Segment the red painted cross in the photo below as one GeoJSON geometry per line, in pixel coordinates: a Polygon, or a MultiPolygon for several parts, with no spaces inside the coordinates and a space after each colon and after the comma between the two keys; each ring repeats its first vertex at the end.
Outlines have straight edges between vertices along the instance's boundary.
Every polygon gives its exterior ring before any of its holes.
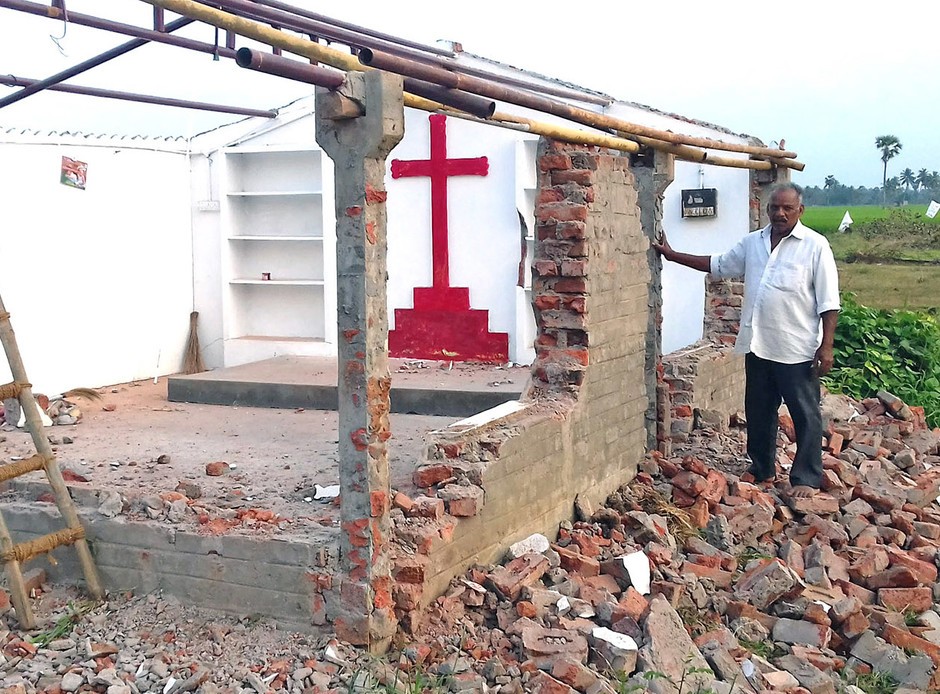
{"type": "Polygon", "coordinates": [[[486,157],[448,159],[446,151],[446,116],[438,114],[430,115],[430,158],[426,160],[393,160],[391,167],[392,177],[396,179],[403,177],[431,177],[431,218],[433,286],[438,289],[449,287],[449,252],[448,248],[447,179],[452,176],[469,175],[487,176],[488,170],[488,161],[486,157]]]}

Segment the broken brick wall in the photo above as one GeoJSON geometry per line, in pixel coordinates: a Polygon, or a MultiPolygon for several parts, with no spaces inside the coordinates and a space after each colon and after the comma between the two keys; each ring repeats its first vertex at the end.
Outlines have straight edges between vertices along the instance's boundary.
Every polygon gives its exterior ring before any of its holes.
{"type": "Polygon", "coordinates": [[[539,159],[539,193],[536,204],[537,239],[533,269],[533,300],[538,329],[531,387],[518,411],[471,428],[451,427],[430,437],[427,462],[416,471],[415,481],[432,495],[445,498],[444,515],[432,520],[403,519],[397,530],[416,553],[399,562],[398,577],[421,575],[424,595],[404,590],[398,605],[419,604],[443,590],[452,577],[474,563],[487,563],[499,558],[510,543],[536,532],[552,534],[560,521],[572,518],[574,496],[596,503],[634,476],[638,462],[646,452],[645,415],[649,402],[644,370],[648,324],[649,243],[640,223],[635,179],[627,156],[584,146],[542,141],[539,159]],[[450,500],[461,487],[483,490],[476,508],[468,509],[464,499],[458,506],[450,500]]]}
{"type": "MultiPolygon", "coordinates": [[[[721,279],[706,274],[704,339],[684,349],[665,356],[663,362],[666,402],[661,404],[661,419],[672,441],[684,441],[699,421],[704,419],[712,426],[726,425],[732,413],[743,409],[744,393],[744,359],[732,350],[739,329],[743,302],[743,282],[736,279],[721,279]]],[[[751,171],[749,205],[751,231],[767,223],[766,197],[773,184],[787,180],[786,171],[751,171]]]]}

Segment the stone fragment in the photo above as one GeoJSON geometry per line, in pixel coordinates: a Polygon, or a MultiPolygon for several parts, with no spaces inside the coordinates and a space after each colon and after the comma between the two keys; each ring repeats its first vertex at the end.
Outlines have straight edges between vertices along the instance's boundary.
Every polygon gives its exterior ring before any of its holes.
{"type": "Polygon", "coordinates": [[[555,662],[560,659],[572,659],[578,662],[585,663],[588,657],[588,643],[584,636],[576,632],[562,629],[550,629],[537,626],[529,626],[522,630],[522,641],[524,654],[527,659],[533,661],[538,669],[551,670],[555,662]]]}
{"type": "Polygon", "coordinates": [[[230,465],[224,461],[216,461],[205,464],[205,474],[208,476],[222,476],[230,471],[230,465]]]}
{"type": "Polygon", "coordinates": [[[776,659],[775,664],[796,678],[801,686],[814,694],[836,694],[835,686],[831,678],[812,664],[807,660],[793,655],[789,655],[776,659]]]}
{"type": "Polygon", "coordinates": [[[762,560],[743,574],[736,584],[734,589],[735,597],[739,600],[752,603],[758,610],[765,610],[772,604],[783,597],[792,597],[802,592],[804,586],[798,575],[778,558],[762,560]]]}
{"type": "Polygon", "coordinates": [[[933,594],[931,588],[925,586],[923,587],[895,588],[883,588],[878,590],[878,603],[891,610],[902,612],[913,611],[921,614],[933,606],[933,594]]]}
{"type": "Polygon", "coordinates": [[[508,555],[510,559],[515,559],[529,553],[540,554],[550,549],[550,543],[547,537],[544,535],[536,533],[511,545],[508,551],[508,555]]]}
{"type": "Polygon", "coordinates": [[[917,655],[909,657],[899,648],[890,644],[878,637],[871,631],[865,631],[853,645],[850,652],[852,656],[871,666],[875,671],[889,674],[902,685],[926,691],[930,682],[934,666],[929,657],[917,655]]]}
{"type": "Polygon", "coordinates": [[[561,658],[555,662],[552,668],[551,675],[556,679],[576,690],[580,692],[584,692],[599,680],[598,674],[579,661],[567,658],[561,658]]]}
{"type": "Polygon", "coordinates": [[[63,677],[59,685],[62,691],[70,694],[78,690],[85,682],[84,678],[80,673],[72,672],[68,672],[63,677]]]}
{"type": "Polygon", "coordinates": [[[601,626],[593,630],[591,634],[592,649],[591,654],[591,663],[595,665],[600,672],[622,673],[629,675],[635,671],[637,662],[638,646],[635,640],[629,636],[601,626]]]}
{"type": "Polygon", "coordinates": [[[790,509],[797,513],[802,514],[831,515],[839,512],[840,508],[839,501],[831,495],[823,492],[818,492],[811,497],[805,498],[799,498],[788,495],[786,497],[786,502],[790,509]]]}
{"type": "Polygon", "coordinates": [[[802,620],[780,618],[774,626],[772,635],[774,640],[790,644],[798,644],[807,645],[822,649],[827,647],[832,637],[832,632],[829,627],[802,620]]]}
{"type": "Polygon", "coordinates": [[[528,683],[526,691],[532,694],[576,694],[575,690],[566,684],[556,679],[550,675],[544,672],[540,672],[533,677],[528,683]]]}
{"type": "Polygon", "coordinates": [[[503,598],[514,601],[518,598],[523,588],[535,584],[549,568],[549,563],[547,558],[540,554],[529,553],[513,560],[503,566],[499,566],[487,576],[489,583],[503,598]]]}
{"type": "Polygon", "coordinates": [[[657,595],[650,601],[650,610],[644,625],[648,640],[640,650],[638,661],[643,671],[654,671],[664,674],[665,678],[652,680],[649,684],[649,691],[655,694],[675,694],[675,688],[669,681],[677,682],[690,670],[694,670],[695,674],[686,677],[687,686],[693,691],[698,687],[705,689],[713,683],[714,677],[707,675],[711,671],[706,661],[692,641],[676,611],[665,598],[657,595]]]}

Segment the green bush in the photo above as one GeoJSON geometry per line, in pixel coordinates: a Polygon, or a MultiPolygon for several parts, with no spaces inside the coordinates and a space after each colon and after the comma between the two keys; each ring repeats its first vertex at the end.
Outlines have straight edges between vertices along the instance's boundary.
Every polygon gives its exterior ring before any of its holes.
{"type": "Polygon", "coordinates": [[[907,209],[890,210],[886,216],[880,218],[868,219],[852,226],[852,231],[864,237],[880,239],[893,237],[903,239],[905,243],[913,248],[924,249],[936,248],[940,242],[940,227],[934,221],[907,209]]]}
{"type": "Polygon", "coordinates": [[[887,390],[911,405],[924,407],[929,427],[940,426],[940,324],[935,316],[925,312],[871,309],[858,303],[853,294],[845,293],[842,298],[842,309],[834,342],[834,368],[823,380],[829,391],[846,394],[857,399],[874,396],[878,390],[887,390]]]}

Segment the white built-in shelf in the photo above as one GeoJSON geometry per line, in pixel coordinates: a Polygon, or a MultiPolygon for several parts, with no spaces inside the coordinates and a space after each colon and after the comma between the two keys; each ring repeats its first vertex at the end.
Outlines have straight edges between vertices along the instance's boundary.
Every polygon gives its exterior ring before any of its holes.
{"type": "Polygon", "coordinates": [[[319,191],[314,191],[310,190],[306,191],[299,190],[297,191],[232,191],[227,193],[228,196],[237,197],[318,197],[323,194],[319,191]]]}
{"type": "Polygon", "coordinates": [[[284,286],[324,286],[324,280],[304,279],[275,279],[269,280],[242,278],[231,279],[229,284],[238,285],[261,285],[284,286]]]}
{"type": "Polygon", "coordinates": [[[322,242],[323,238],[319,236],[305,235],[307,236],[290,236],[268,235],[236,235],[228,238],[232,241],[278,241],[301,242],[322,242]]]}

